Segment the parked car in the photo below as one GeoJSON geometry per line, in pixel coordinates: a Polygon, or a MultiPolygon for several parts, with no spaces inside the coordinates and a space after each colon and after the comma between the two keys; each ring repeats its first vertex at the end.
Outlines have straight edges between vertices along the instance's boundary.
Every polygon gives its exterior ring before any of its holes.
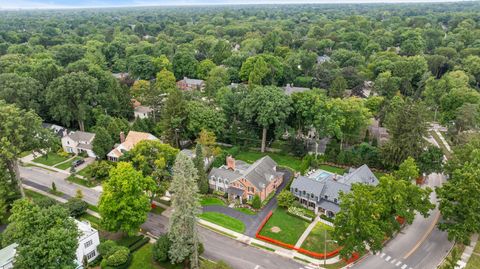
{"type": "Polygon", "coordinates": [[[83,159],[79,159],[74,161],[73,160],[72,165],[73,167],[77,167],[85,162],[83,159]]]}

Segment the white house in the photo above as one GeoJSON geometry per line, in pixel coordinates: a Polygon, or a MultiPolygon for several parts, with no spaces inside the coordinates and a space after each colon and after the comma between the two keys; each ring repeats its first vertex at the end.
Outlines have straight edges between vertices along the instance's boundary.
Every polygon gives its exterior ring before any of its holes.
{"type": "Polygon", "coordinates": [[[123,156],[124,152],[130,151],[131,149],[135,147],[135,145],[144,140],[158,140],[158,138],[151,134],[142,132],[130,131],[127,136],[126,139],[123,132],[120,133],[120,140],[121,144],[117,145],[114,149],[107,154],[107,156],[108,160],[116,162],[117,161],[118,161],[121,156],[123,156]]]}
{"type": "Polygon", "coordinates": [[[81,221],[75,220],[79,231],[80,232],[80,236],[78,240],[78,247],[76,253],[77,260],[79,264],[83,264],[84,256],[90,262],[94,260],[98,255],[97,247],[100,243],[99,235],[97,230],[91,227],[90,223],[81,221]]]}
{"type": "Polygon", "coordinates": [[[65,152],[77,154],[84,152],[90,157],[96,157],[95,153],[93,152],[93,148],[92,144],[95,137],[94,133],[85,132],[81,131],[75,131],[61,138],[62,147],[65,152]]]}
{"type": "MultiPolygon", "coordinates": [[[[76,269],[83,269],[82,264],[85,256],[89,263],[99,256],[97,248],[100,243],[99,235],[97,230],[91,227],[90,223],[74,220],[80,233],[78,240],[78,246],[76,252],[76,258],[75,262],[77,265],[76,269]]],[[[14,243],[0,250],[0,269],[12,269],[16,253],[16,248],[19,244],[14,243]]]]}
{"type": "Polygon", "coordinates": [[[144,106],[141,105],[134,108],[134,114],[135,118],[141,118],[139,119],[149,118],[154,109],[150,108],[152,107],[144,106]]]}

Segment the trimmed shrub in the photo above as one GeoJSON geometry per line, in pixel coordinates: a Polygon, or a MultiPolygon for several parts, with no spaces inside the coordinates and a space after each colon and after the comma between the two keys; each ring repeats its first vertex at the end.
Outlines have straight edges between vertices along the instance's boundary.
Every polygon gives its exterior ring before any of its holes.
{"type": "Polygon", "coordinates": [[[139,249],[143,246],[147,244],[148,242],[149,244],[150,239],[151,238],[145,237],[143,238],[139,241],[129,247],[130,251],[133,252],[139,249]]]}
{"type": "Polygon", "coordinates": [[[107,240],[99,244],[99,245],[97,248],[97,249],[99,253],[102,257],[107,257],[114,253],[118,247],[116,243],[117,242],[115,242],[111,240],[107,240]]]}
{"type": "Polygon", "coordinates": [[[153,247],[153,256],[155,260],[160,262],[164,262],[168,261],[169,257],[168,256],[169,249],[171,245],[171,242],[167,234],[165,234],[160,236],[156,242],[153,247]]]}
{"type": "Polygon", "coordinates": [[[253,198],[252,203],[252,207],[255,209],[260,209],[262,204],[261,201],[260,197],[257,195],[256,194],[253,198]]]}
{"type": "Polygon", "coordinates": [[[125,247],[121,247],[120,245],[117,250],[106,259],[107,261],[106,263],[108,266],[117,267],[126,263],[128,260],[130,253],[129,249],[125,247]]]}
{"type": "Polygon", "coordinates": [[[294,203],[295,199],[294,195],[288,190],[284,189],[279,193],[277,197],[278,205],[285,208],[289,208],[294,203]]]}
{"type": "Polygon", "coordinates": [[[82,215],[86,212],[88,208],[88,204],[84,201],[78,198],[71,198],[68,202],[63,205],[69,210],[71,216],[75,218],[82,215]]]}

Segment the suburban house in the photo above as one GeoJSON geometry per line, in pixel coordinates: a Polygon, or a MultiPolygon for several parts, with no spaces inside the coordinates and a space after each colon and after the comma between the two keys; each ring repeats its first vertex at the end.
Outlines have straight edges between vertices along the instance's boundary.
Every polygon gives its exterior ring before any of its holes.
{"type": "Polygon", "coordinates": [[[192,79],[185,77],[183,79],[178,81],[177,83],[177,87],[182,90],[202,90],[205,88],[205,84],[204,80],[196,79],[192,79]]]}
{"type": "Polygon", "coordinates": [[[151,107],[139,105],[140,106],[135,107],[134,110],[134,114],[135,118],[141,118],[139,119],[149,118],[153,110],[151,107]]]}
{"type": "MultiPolygon", "coordinates": [[[[76,265],[75,269],[83,269],[83,265],[84,257],[90,262],[97,258],[99,254],[97,248],[100,243],[99,235],[97,230],[91,227],[90,223],[74,220],[80,233],[78,240],[78,246],[76,252],[76,259],[75,261],[76,265]]],[[[9,269],[13,268],[14,261],[18,244],[14,243],[0,250],[0,269],[9,269]]]]}
{"type": "Polygon", "coordinates": [[[314,210],[316,214],[323,213],[330,217],[334,217],[340,210],[339,204],[340,202],[339,197],[341,192],[346,193],[350,192],[352,184],[357,183],[366,184],[376,186],[379,182],[367,165],[363,165],[356,169],[351,168],[347,173],[341,176],[322,170],[318,170],[310,175],[308,176],[300,176],[295,179],[291,185],[290,190],[299,201],[303,205],[308,208],[314,210]]]}
{"type": "Polygon", "coordinates": [[[42,123],[42,126],[43,128],[51,130],[57,137],[61,138],[67,135],[68,133],[68,129],[62,126],[54,124],[46,123],[42,123]]]}
{"type": "Polygon", "coordinates": [[[81,131],[75,131],[61,138],[62,147],[64,151],[70,153],[79,154],[84,152],[90,157],[96,157],[95,153],[93,152],[93,148],[92,144],[95,137],[94,133],[85,132],[81,131]]]}
{"type": "Polygon", "coordinates": [[[99,234],[97,230],[92,227],[89,222],[86,222],[75,220],[77,226],[80,233],[80,237],[78,239],[78,245],[76,253],[77,260],[79,264],[83,264],[84,256],[90,262],[97,258],[99,254],[97,248],[100,243],[99,234]]]}
{"type": "Polygon", "coordinates": [[[293,93],[309,91],[310,89],[311,88],[299,87],[294,87],[293,84],[287,84],[283,89],[286,95],[292,95],[293,93]]]}
{"type": "Polygon", "coordinates": [[[263,157],[252,164],[248,164],[242,161],[236,160],[233,157],[227,156],[226,164],[218,168],[212,168],[212,169],[208,176],[210,188],[215,191],[227,193],[230,199],[237,199],[241,201],[252,200],[255,195],[258,195],[263,202],[271,193],[276,191],[283,181],[284,173],[277,171],[277,163],[268,156],[263,157]]]}
{"type": "MultiPolygon", "coordinates": [[[[193,160],[196,157],[196,153],[193,151],[189,149],[183,149],[179,152],[181,152],[193,160]]],[[[214,159],[213,155],[212,157],[204,157],[204,164],[206,170],[214,160],[214,159]]]]}
{"type": "Polygon", "coordinates": [[[114,149],[107,154],[107,160],[115,162],[119,161],[120,157],[123,156],[124,152],[130,151],[131,149],[135,147],[135,145],[144,140],[158,140],[158,138],[151,134],[142,132],[130,131],[127,136],[126,139],[123,132],[120,133],[120,144],[116,145],[114,149]]]}

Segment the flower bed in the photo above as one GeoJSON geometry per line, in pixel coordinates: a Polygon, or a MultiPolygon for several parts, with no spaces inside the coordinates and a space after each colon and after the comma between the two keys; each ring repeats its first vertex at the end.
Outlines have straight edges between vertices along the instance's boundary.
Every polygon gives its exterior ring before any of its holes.
{"type": "Polygon", "coordinates": [[[305,215],[305,214],[303,209],[295,207],[289,207],[287,211],[288,214],[293,216],[298,217],[309,222],[311,222],[315,219],[313,218],[305,215]]]}

